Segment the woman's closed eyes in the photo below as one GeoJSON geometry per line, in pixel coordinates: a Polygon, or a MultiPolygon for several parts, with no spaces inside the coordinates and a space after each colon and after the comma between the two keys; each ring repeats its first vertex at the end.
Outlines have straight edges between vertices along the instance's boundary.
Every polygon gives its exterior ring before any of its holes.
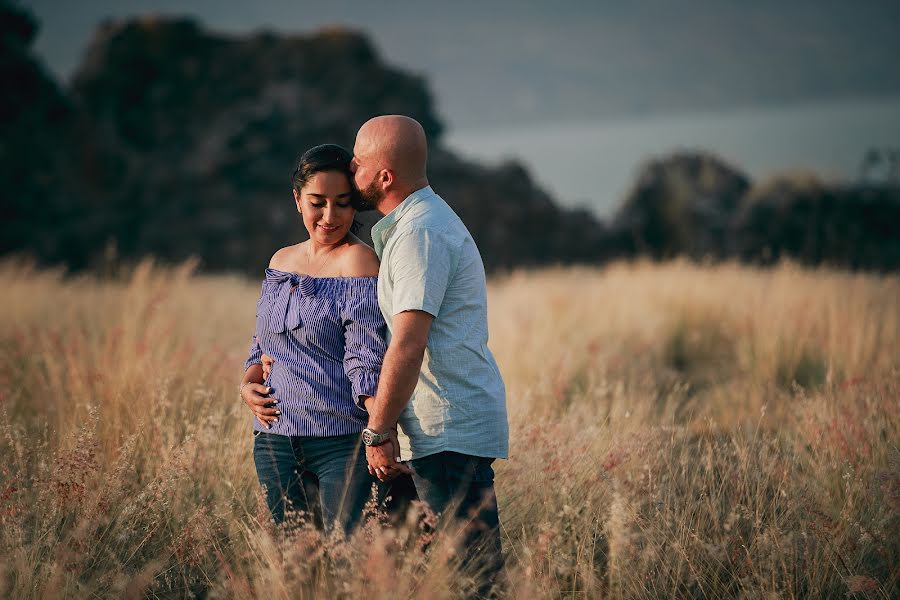
{"type": "MultiPolygon", "coordinates": [[[[318,203],[314,202],[310,202],[310,205],[316,208],[324,208],[327,204],[324,202],[318,203]]],[[[347,208],[351,206],[351,204],[349,201],[345,203],[336,203],[336,206],[340,208],[347,208]]]]}

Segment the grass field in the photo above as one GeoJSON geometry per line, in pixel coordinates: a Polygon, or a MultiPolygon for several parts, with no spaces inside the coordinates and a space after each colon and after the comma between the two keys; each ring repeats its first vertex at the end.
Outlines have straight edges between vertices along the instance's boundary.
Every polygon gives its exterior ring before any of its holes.
{"type": "MultiPolygon", "coordinates": [[[[512,458],[495,465],[511,598],[802,597],[898,597],[900,583],[900,278],[781,266],[771,270],[677,263],[619,263],[603,269],[558,269],[508,274],[490,282],[491,344],[507,384],[512,458]]],[[[450,598],[465,595],[472,583],[454,570],[458,554],[450,534],[433,539],[428,555],[419,551],[424,535],[415,525],[386,530],[371,522],[353,541],[325,540],[309,529],[286,541],[270,535],[252,464],[249,411],[237,400],[236,388],[252,325],[259,283],[235,277],[193,275],[191,266],[159,268],[147,262],[115,274],[70,279],[17,262],[0,263],[0,412],[0,597],[287,597],[450,598]]]]}

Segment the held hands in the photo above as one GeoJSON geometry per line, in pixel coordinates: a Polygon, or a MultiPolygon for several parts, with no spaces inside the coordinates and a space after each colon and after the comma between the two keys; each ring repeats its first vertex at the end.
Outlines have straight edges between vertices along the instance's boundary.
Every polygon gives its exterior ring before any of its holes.
{"type": "Polygon", "coordinates": [[[267,429],[271,428],[271,423],[277,423],[281,412],[275,407],[279,400],[263,396],[272,392],[272,389],[261,384],[248,382],[243,384],[240,389],[240,397],[245,402],[261,424],[267,429]]]}
{"type": "Polygon", "coordinates": [[[399,443],[396,429],[391,428],[389,441],[377,446],[366,446],[366,455],[369,473],[384,482],[389,481],[402,474],[412,474],[410,467],[400,461],[399,443]]]}

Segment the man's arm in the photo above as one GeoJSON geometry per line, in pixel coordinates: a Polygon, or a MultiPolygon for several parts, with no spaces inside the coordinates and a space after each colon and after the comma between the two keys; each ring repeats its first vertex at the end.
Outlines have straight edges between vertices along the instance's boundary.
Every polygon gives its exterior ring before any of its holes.
{"type": "Polygon", "coordinates": [[[400,313],[394,317],[392,337],[383,362],[377,395],[366,402],[366,408],[369,413],[368,427],[378,432],[386,431],[394,426],[410,398],[417,383],[426,348],[431,324],[434,318],[431,314],[423,311],[413,310],[400,313]]]}
{"type": "MultiPolygon", "coordinates": [[[[429,313],[418,310],[410,310],[394,315],[392,337],[384,358],[376,396],[366,400],[365,405],[369,414],[368,427],[378,433],[382,433],[394,428],[400,415],[411,397],[418,380],[430,329],[434,317],[429,313]]],[[[395,464],[399,451],[391,441],[379,446],[367,447],[367,457],[371,468],[390,467],[395,464]]]]}

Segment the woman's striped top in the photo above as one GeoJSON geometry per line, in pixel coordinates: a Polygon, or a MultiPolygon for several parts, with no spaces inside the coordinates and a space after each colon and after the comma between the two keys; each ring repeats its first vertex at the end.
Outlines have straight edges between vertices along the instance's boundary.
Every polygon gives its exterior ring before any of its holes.
{"type": "Polygon", "coordinates": [[[272,389],[270,396],[279,400],[280,419],[268,431],[254,418],[254,430],[284,435],[322,437],[360,433],[365,427],[368,419],[359,397],[375,395],[386,344],[386,325],[377,302],[377,277],[312,277],[270,268],[266,270],[256,314],[256,330],[245,367],[260,363],[263,352],[276,360],[265,384],[272,389]]]}

